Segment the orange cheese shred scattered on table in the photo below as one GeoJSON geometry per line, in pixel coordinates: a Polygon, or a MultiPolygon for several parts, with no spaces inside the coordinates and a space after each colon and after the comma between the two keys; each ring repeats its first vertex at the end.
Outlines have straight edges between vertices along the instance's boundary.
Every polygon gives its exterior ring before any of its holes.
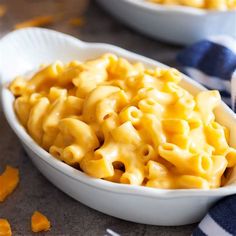
{"type": "Polygon", "coordinates": [[[54,19],[54,17],[50,15],[46,16],[41,16],[30,19],[26,21],[21,22],[15,25],[14,28],[17,29],[25,28],[30,27],[37,27],[49,25],[53,23],[54,19]]]}
{"type": "Polygon", "coordinates": [[[0,174],[0,202],[3,202],[7,196],[11,194],[14,190],[15,189],[19,182],[19,170],[16,168],[10,167],[12,166],[7,166],[5,170],[1,176],[0,174]]]}
{"type": "Polygon", "coordinates": [[[85,23],[85,19],[82,17],[78,17],[80,18],[72,18],[68,21],[70,25],[75,26],[83,26],[85,23]]]}
{"type": "Polygon", "coordinates": [[[50,229],[51,225],[50,220],[49,222],[48,218],[38,211],[35,211],[32,216],[31,219],[31,227],[32,231],[36,233],[36,232],[47,231],[50,229]]]}
{"type": "Polygon", "coordinates": [[[5,5],[0,4],[0,17],[2,17],[6,14],[7,8],[5,5]]]}
{"type": "Polygon", "coordinates": [[[9,223],[6,219],[0,218],[0,236],[10,236],[12,235],[11,228],[9,223]]]}

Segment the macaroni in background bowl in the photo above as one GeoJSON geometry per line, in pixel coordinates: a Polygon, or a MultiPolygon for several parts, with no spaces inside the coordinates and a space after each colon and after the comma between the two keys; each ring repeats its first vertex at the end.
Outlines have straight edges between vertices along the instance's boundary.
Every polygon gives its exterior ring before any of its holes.
{"type": "MultiPolygon", "coordinates": [[[[56,186],[71,197],[92,208],[115,217],[139,223],[158,225],[181,225],[188,224],[199,221],[206,213],[211,205],[223,197],[236,193],[236,169],[234,168],[228,182],[223,187],[212,189],[181,189],[169,190],[114,183],[91,177],[86,174],[51,156],[48,152],[43,149],[28,135],[26,131],[20,123],[14,111],[13,105],[15,100],[13,94],[9,91],[8,86],[14,77],[18,75],[23,75],[30,71],[34,70],[42,63],[50,64],[58,59],[66,63],[74,59],[81,61],[85,61],[89,59],[98,57],[108,51],[116,54],[121,57],[126,58],[132,62],[139,61],[149,68],[159,67],[164,69],[168,67],[158,62],[111,45],[96,43],[84,43],[70,36],[50,30],[34,28],[15,31],[0,40],[0,75],[3,85],[1,89],[2,106],[5,115],[10,126],[19,138],[29,157],[44,176],[56,186]]],[[[226,105],[222,103],[215,110],[217,122],[229,128],[231,134],[229,140],[230,146],[236,147],[236,118],[234,114],[226,105]]],[[[201,91],[207,91],[203,87],[186,76],[182,75],[183,78],[180,85],[194,96],[201,91]]]]}
{"type": "Polygon", "coordinates": [[[207,9],[216,10],[232,10],[236,9],[236,1],[232,0],[147,0],[154,3],[169,5],[181,5],[190,7],[207,9]]]}

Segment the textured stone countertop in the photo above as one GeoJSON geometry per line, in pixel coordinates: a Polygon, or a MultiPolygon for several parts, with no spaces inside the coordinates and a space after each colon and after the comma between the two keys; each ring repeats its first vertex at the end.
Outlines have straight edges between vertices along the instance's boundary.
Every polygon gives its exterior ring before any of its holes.
{"type": "MultiPolygon", "coordinates": [[[[78,235],[89,236],[101,236],[105,235],[108,228],[123,236],[139,236],[158,235],[160,236],[177,235],[181,236],[190,235],[195,226],[193,225],[178,227],[162,227],[137,224],[121,220],[101,213],[87,207],[71,198],[56,188],[45,178],[40,173],[33,165],[27,156],[17,138],[8,125],[4,117],[2,112],[0,112],[0,172],[8,164],[19,168],[21,177],[20,184],[16,190],[4,203],[0,203],[0,218],[7,218],[10,222],[12,227],[13,235],[18,236],[20,235],[25,236],[32,235],[30,228],[30,219],[32,212],[36,209],[43,212],[51,221],[52,227],[49,232],[37,235],[58,236],[74,236],[78,235]]],[[[66,20],[60,20],[50,27],[63,32],[71,34],[85,41],[110,43],[149,57],[175,67],[175,58],[176,54],[181,48],[156,41],[138,33],[120,23],[114,19],[97,5],[94,1],[89,2],[86,0],[47,0],[42,1],[38,0],[6,0],[0,2],[8,5],[8,10],[6,15],[0,19],[0,36],[2,36],[11,30],[15,23],[33,16],[43,14],[51,14],[51,12],[56,12],[65,11],[65,17],[75,15],[84,14],[86,24],[82,27],[73,27],[69,25],[66,20]]]]}

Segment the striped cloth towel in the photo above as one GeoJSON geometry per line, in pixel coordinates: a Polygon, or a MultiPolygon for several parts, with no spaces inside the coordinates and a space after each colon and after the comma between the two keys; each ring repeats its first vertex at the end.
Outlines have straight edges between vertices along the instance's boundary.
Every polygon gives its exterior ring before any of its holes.
{"type": "MultiPolygon", "coordinates": [[[[223,36],[219,37],[216,37],[206,40],[201,41],[185,49],[177,56],[177,60],[180,65],[183,72],[210,89],[216,89],[220,91],[223,99],[230,107],[231,105],[231,95],[230,93],[234,88],[236,92],[236,84],[231,84],[236,81],[236,59],[236,40],[223,36]]],[[[236,236],[236,195],[233,195],[226,198],[217,203],[208,213],[193,232],[192,236],[236,236]]]]}
{"type": "Polygon", "coordinates": [[[231,97],[230,93],[232,88],[231,87],[231,83],[232,77],[236,76],[236,58],[236,40],[226,36],[219,36],[210,39],[201,41],[189,47],[184,50],[177,56],[177,60],[180,65],[183,72],[203,85],[209,89],[216,89],[220,91],[222,98],[227,105],[231,106],[231,97]]]}

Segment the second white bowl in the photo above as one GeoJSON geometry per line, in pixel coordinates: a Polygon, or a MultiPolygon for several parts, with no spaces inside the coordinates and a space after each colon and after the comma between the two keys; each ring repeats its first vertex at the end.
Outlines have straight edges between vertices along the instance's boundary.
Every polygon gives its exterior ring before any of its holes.
{"type": "Polygon", "coordinates": [[[165,41],[178,44],[190,44],[202,39],[204,39],[210,36],[218,35],[222,34],[236,37],[236,11],[214,11],[195,9],[190,7],[176,6],[165,6],[148,2],[145,0],[97,0],[104,8],[117,18],[133,28],[152,37],[165,41]]]}

